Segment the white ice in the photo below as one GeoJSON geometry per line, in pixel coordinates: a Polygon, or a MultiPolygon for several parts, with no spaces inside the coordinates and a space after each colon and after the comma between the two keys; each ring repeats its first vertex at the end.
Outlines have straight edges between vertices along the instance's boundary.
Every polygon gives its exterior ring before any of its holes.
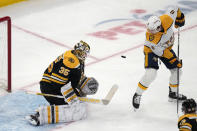
{"type": "MultiPolygon", "coordinates": [[[[133,28],[143,30],[140,34],[130,35],[122,33],[117,33],[117,40],[109,40],[92,36],[87,34],[100,31],[106,31],[112,28],[122,26],[132,20],[124,20],[114,21],[98,25],[99,22],[115,19],[129,19],[134,18],[135,13],[132,11],[138,9],[147,11],[143,14],[136,14],[140,16],[153,14],[157,14],[159,10],[164,10],[171,5],[177,5],[188,9],[187,4],[182,4],[183,0],[162,0],[164,1],[152,0],[64,0],[29,0],[0,8],[0,17],[5,16],[11,16],[12,20],[12,82],[12,89],[13,93],[22,90],[35,91],[39,91],[39,85],[38,83],[41,78],[44,71],[53,60],[59,55],[65,51],[72,48],[74,44],[81,40],[88,42],[91,47],[90,57],[87,59],[85,72],[87,76],[94,76],[99,82],[100,86],[95,98],[103,98],[112,85],[116,83],[120,87],[109,105],[105,106],[88,104],[88,115],[87,119],[80,121],[62,125],[49,129],[51,131],[110,131],[145,131],[167,131],[173,131],[177,130],[177,116],[176,103],[168,103],[168,97],[169,71],[161,63],[156,80],[152,83],[149,89],[144,93],[139,111],[134,112],[132,106],[132,97],[136,89],[137,84],[144,73],[144,65],[143,44],[145,37],[145,28],[133,26],[128,28],[133,28]],[[120,56],[125,54],[126,58],[120,56]]],[[[186,25],[181,29],[180,36],[180,56],[183,61],[183,75],[180,81],[180,92],[185,94],[190,98],[197,98],[197,89],[196,85],[197,71],[196,51],[197,47],[196,40],[197,42],[197,1],[188,1],[192,10],[186,13],[186,25]]],[[[177,53],[177,34],[174,48],[177,53]]],[[[137,19],[144,23],[145,19],[137,19]]],[[[0,127],[1,131],[7,130],[0,127]]],[[[34,130],[40,130],[36,126],[34,130]]]]}

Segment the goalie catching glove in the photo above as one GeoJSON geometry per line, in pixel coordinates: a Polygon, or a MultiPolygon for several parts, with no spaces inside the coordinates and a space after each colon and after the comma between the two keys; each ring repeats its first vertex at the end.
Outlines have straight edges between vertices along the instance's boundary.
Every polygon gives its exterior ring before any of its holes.
{"type": "Polygon", "coordinates": [[[95,78],[91,77],[84,77],[81,81],[77,88],[79,91],[80,96],[84,96],[83,97],[87,95],[92,95],[96,93],[98,89],[99,84],[95,78]]]}
{"type": "Polygon", "coordinates": [[[71,82],[68,83],[61,88],[61,92],[62,94],[65,98],[65,102],[69,104],[69,105],[73,103],[74,102],[78,101],[78,97],[77,99],[78,93],[80,97],[85,97],[87,95],[92,95],[96,93],[98,89],[99,84],[98,83],[96,79],[92,77],[84,77],[81,81],[79,85],[78,84],[77,89],[72,88],[71,82]],[[77,90],[77,92],[76,94],[76,90],[77,90]]]}

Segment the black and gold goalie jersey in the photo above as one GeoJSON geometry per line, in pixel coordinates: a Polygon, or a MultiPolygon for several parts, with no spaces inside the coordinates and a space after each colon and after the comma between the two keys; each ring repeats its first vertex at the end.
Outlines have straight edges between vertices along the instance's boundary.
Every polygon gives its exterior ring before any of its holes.
{"type": "Polygon", "coordinates": [[[70,51],[67,51],[63,54],[58,57],[55,61],[53,61],[45,71],[44,73],[41,81],[43,81],[49,83],[55,87],[61,87],[68,83],[69,82],[71,82],[73,88],[76,88],[79,82],[81,77],[83,76],[84,72],[84,63],[80,63],[79,59],[73,54],[73,50],[68,50],[70,51]]]}
{"type": "Polygon", "coordinates": [[[185,115],[184,115],[179,118],[178,125],[179,131],[197,131],[197,114],[187,114],[185,115]]]}

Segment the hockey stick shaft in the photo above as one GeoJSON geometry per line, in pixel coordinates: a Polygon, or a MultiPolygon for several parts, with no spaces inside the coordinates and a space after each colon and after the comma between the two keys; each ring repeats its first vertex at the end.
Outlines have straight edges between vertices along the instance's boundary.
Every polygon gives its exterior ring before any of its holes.
{"type": "MultiPolygon", "coordinates": [[[[77,98],[81,101],[83,101],[91,103],[101,103],[101,100],[99,99],[91,98],[83,97],[79,97],[77,98]]],[[[47,94],[43,93],[31,92],[27,92],[25,93],[31,94],[43,96],[52,97],[60,98],[64,98],[64,96],[59,95],[47,94]]]]}
{"type": "MultiPolygon", "coordinates": [[[[179,68],[177,68],[177,86],[178,84],[177,89],[177,116],[179,112],[179,86],[180,82],[179,77],[180,73],[179,75],[179,68]]],[[[180,41],[180,26],[178,29],[178,40],[177,51],[177,55],[179,61],[179,55],[180,41]]]]}
{"type": "MultiPolygon", "coordinates": [[[[105,98],[104,99],[100,99],[85,97],[78,97],[79,100],[82,101],[95,104],[107,105],[109,104],[111,100],[118,88],[118,87],[117,85],[113,85],[112,87],[105,98]]],[[[49,97],[64,98],[64,96],[50,94],[40,93],[27,91],[26,93],[31,94],[45,96],[49,97]]]]}

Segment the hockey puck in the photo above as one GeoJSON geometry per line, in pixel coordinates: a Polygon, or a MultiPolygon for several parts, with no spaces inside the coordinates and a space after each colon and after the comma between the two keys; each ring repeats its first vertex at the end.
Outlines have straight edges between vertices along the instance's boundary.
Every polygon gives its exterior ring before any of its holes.
{"type": "Polygon", "coordinates": [[[122,55],[122,56],[120,57],[125,58],[127,57],[122,55]]]}

